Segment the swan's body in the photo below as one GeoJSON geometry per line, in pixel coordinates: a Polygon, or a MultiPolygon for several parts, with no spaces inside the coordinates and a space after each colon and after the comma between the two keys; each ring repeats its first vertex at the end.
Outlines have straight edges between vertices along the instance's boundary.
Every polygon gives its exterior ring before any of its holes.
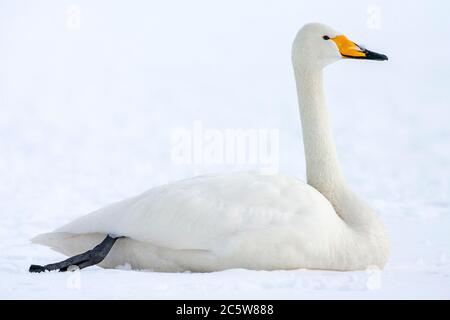
{"type": "Polygon", "coordinates": [[[262,175],[255,173],[238,173],[202,176],[154,188],[138,196],[106,207],[83,217],[53,232],[36,237],[33,241],[50,247],[67,255],[74,255],[93,247],[108,233],[126,237],[119,239],[100,266],[109,268],[129,263],[134,269],[149,269],[157,271],[212,271],[233,268],[263,269],[267,270],[305,268],[311,269],[348,270],[364,269],[372,265],[383,267],[388,257],[388,241],[384,227],[372,210],[347,187],[340,171],[329,126],[322,85],[322,70],[325,65],[338,59],[336,52],[351,49],[336,41],[339,51],[333,43],[322,43],[322,34],[326,33],[328,38],[339,39],[339,34],[324,25],[311,24],[304,27],[298,34],[293,46],[293,59],[298,91],[307,165],[308,184],[283,175],[262,175]],[[319,46],[322,50],[311,56],[313,45],[319,46]]]}

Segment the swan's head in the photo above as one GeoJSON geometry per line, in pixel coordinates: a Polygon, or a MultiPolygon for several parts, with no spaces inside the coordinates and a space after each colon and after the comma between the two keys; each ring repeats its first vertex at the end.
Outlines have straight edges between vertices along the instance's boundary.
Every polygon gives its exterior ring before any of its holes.
{"type": "Polygon", "coordinates": [[[292,51],[292,57],[294,66],[307,66],[323,68],[327,65],[342,59],[356,59],[377,60],[379,61],[388,60],[388,56],[373,52],[366,49],[349,40],[345,35],[323,24],[317,23],[311,23],[305,25],[298,33],[294,41],[292,51]]]}

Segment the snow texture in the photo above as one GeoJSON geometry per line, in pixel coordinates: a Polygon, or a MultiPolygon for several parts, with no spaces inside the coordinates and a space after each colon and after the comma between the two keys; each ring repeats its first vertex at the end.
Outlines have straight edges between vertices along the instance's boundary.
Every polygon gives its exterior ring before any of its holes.
{"type": "Polygon", "coordinates": [[[450,60],[448,4],[441,1],[370,1],[187,1],[49,1],[0,1],[0,298],[9,299],[206,298],[337,299],[450,298],[450,60]],[[49,249],[31,244],[29,239],[40,233],[49,231],[95,209],[164,183],[208,172],[259,169],[256,164],[176,164],[171,157],[173,132],[180,128],[191,129],[195,122],[220,131],[231,128],[280,130],[279,171],[304,179],[305,166],[293,76],[290,59],[290,46],[296,32],[303,24],[312,21],[324,22],[344,32],[349,38],[389,57],[389,62],[344,61],[331,66],[326,71],[327,96],[339,156],[349,184],[375,207],[390,230],[392,248],[391,257],[385,269],[356,272],[231,270],[211,273],[161,273],[129,270],[126,265],[116,270],[106,270],[96,267],[73,273],[28,274],[30,263],[44,264],[65,258],[49,249]]]}

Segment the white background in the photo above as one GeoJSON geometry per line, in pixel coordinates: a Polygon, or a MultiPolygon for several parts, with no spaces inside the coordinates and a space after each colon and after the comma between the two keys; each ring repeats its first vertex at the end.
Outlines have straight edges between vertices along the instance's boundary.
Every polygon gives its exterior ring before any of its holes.
{"type": "Polygon", "coordinates": [[[0,298],[407,298],[450,298],[450,89],[449,5],[443,1],[173,1],[49,1],[0,0],[0,298]],[[305,166],[294,82],[290,58],[290,46],[297,30],[304,24],[313,21],[324,22],[341,31],[354,41],[389,56],[389,62],[343,61],[329,67],[326,72],[327,97],[340,160],[349,183],[377,209],[389,228],[392,244],[391,258],[384,272],[335,273],[299,270],[274,272],[235,270],[206,274],[171,274],[90,268],[79,274],[27,274],[29,263],[49,263],[64,257],[45,248],[29,244],[29,239],[38,233],[46,232],[104,205],[136,194],[157,185],[207,172],[258,169],[250,166],[214,165],[175,165],[171,159],[171,135],[176,128],[192,128],[194,120],[209,128],[274,128],[280,131],[280,171],[304,179],[305,166]],[[78,26],[67,12],[71,5],[80,10],[78,26]]]}

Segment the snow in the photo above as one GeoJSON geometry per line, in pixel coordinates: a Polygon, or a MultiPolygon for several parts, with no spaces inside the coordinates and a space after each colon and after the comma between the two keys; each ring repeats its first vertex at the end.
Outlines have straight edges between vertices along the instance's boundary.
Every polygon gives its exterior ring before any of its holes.
{"type": "Polygon", "coordinates": [[[206,1],[125,2],[121,1],[0,1],[0,245],[0,299],[172,298],[371,299],[450,298],[450,90],[450,46],[446,43],[450,22],[445,16],[449,5],[439,1],[411,1],[408,6],[390,1],[275,1],[229,1],[221,3],[206,1]],[[29,239],[37,234],[48,231],[104,205],[139,193],[153,186],[207,172],[259,169],[259,164],[241,164],[175,163],[171,157],[173,147],[172,134],[181,128],[190,130],[199,120],[203,127],[223,132],[228,129],[277,129],[279,133],[279,170],[304,179],[305,168],[293,77],[290,62],[290,45],[296,31],[303,24],[311,21],[326,22],[372,50],[387,54],[391,60],[386,63],[347,61],[330,66],[326,73],[327,96],[340,159],[349,184],[375,207],[389,228],[392,248],[391,257],[385,269],[355,272],[230,270],[211,273],[160,273],[130,270],[126,265],[114,271],[95,267],[72,273],[28,274],[30,263],[43,264],[62,259],[61,255],[46,248],[30,244],[29,239]]]}

